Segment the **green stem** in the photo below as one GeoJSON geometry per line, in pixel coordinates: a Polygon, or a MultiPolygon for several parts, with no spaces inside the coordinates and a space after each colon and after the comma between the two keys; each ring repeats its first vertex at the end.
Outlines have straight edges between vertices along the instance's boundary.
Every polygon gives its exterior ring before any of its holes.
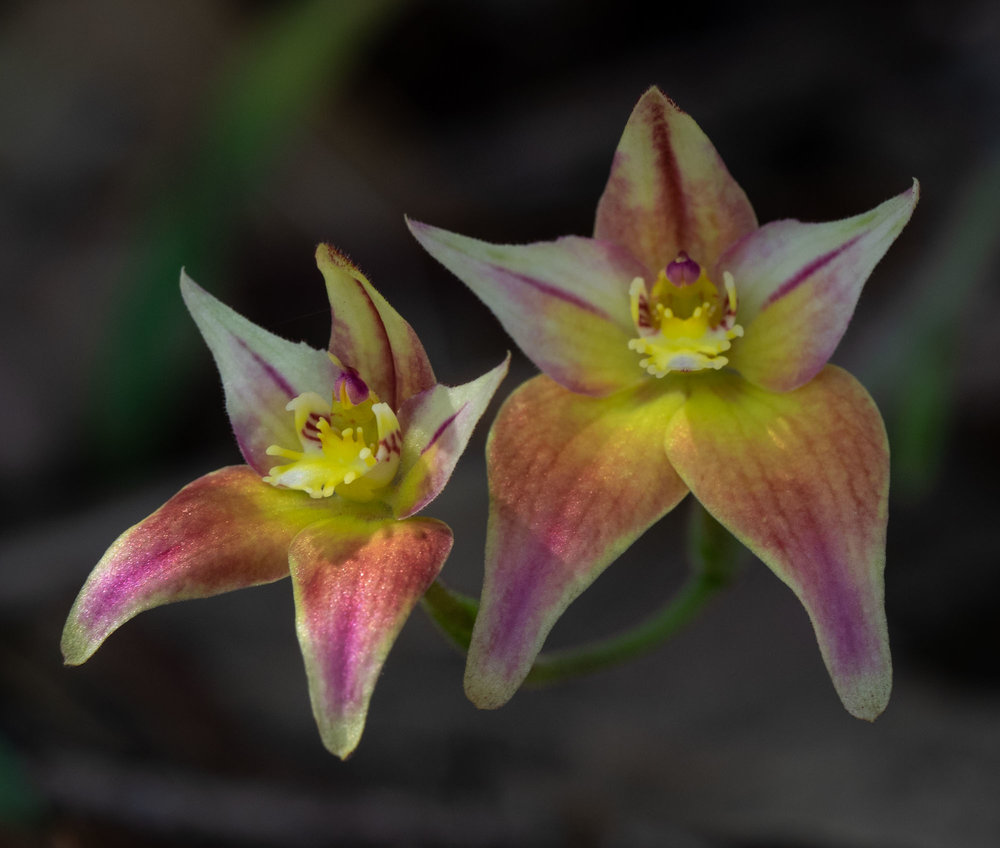
{"type": "MultiPolygon", "coordinates": [[[[659,612],[622,634],[574,648],[539,654],[525,681],[531,684],[549,683],[589,673],[612,666],[647,652],[666,641],[700,612],[710,599],[732,582],[741,548],[736,540],[698,504],[689,527],[689,556],[693,570],[687,581],[659,612]]],[[[424,597],[425,608],[447,637],[464,652],[468,650],[477,608],[476,601],[447,588],[437,580],[424,597]]]]}
{"type": "Polygon", "coordinates": [[[444,635],[463,653],[468,651],[471,640],[471,633],[478,610],[478,603],[473,599],[445,586],[440,580],[435,580],[422,598],[421,602],[425,610],[444,635]]]}

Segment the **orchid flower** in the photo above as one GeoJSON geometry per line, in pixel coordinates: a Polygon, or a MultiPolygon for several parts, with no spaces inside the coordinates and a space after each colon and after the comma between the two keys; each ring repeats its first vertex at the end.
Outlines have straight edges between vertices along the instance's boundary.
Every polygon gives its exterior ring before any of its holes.
{"type": "Polygon", "coordinates": [[[112,632],[139,612],[170,602],[208,596],[291,576],[299,635],[314,715],[326,748],[343,759],[356,747],[361,735],[373,687],[390,648],[412,608],[435,579],[452,547],[452,531],[439,520],[413,516],[440,493],[506,370],[507,361],[475,380],[453,389],[437,383],[419,338],[344,254],[321,244],[315,257],[326,282],[332,313],[330,353],[280,339],[238,315],[182,274],[181,293],[220,370],[228,412],[245,465],[226,467],[197,479],[116,540],[88,578],[69,615],[61,642],[66,663],[76,665],[85,662],[112,632]]]}
{"type": "Polygon", "coordinates": [[[872,721],[887,704],[892,680],[883,585],[888,482],[888,446],[883,422],[869,394],[849,373],[827,363],[849,322],[866,278],[906,224],[918,198],[918,184],[864,214],[818,225],[783,219],[759,228],[753,208],[698,125],[655,87],[639,100],[625,128],[597,211],[594,238],[571,237],[525,245],[494,245],[411,221],[411,231],[426,250],[478,294],[542,374],[526,382],[506,400],[491,430],[487,450],[491,500],[484,585],[467,661],[465,692],[480,708],[500,707],[518,690],[557,617],[635,539],[692,491],[704,508],[790,587],[806,609],[836,690],[849,713],[872,721]]]}

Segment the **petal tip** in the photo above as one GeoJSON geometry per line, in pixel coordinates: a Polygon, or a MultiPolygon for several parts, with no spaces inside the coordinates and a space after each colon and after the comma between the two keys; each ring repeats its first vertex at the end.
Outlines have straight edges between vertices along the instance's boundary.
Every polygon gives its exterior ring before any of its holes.
{"type": "Polygon", "coordinates": [[[180,272],[179,283],[182,297],[189,310],[193,309],[194,305],[196,301],[210,296],[206,291],[187,274],[186,268],[182,267],[180,272]]]}
{"type": "Polygon", "coordinates": [[[356,265],[346,253],[332,244],[323,242],[317,245],[315,256],[318,268],[322,271],[325,265],[331,265],[344,270],[352,274],[358,273],[358,269],[356,265]]]}
{"type": "Polygon", "coordinates": [[[70,620],[66,622],[61,641],[61,652],[65,666],[74,667],[81,665],[89,659],[100,645],[94,644],[86,637],[78,623],[73,620],[72,613],[70,620]]]}
{"type": "Polygon", "coordinates": [[[838,692],[844,707],[853,717],[872,723],[884,712],[890,699],[892,682],[890,670],[887,674],[860,681],[838,692]]]}
{"type": "Polygon", "coordinates": [[[681,111],[673,99],[668,95],[656,84],[652,84],[642,94],[638,102],[640,104],[653,100],[669,107],[676,111],[681,111]]]}
{"type": "Polygon", "coordinates": [[[913,176],[911,186],[899,195],[898,198],[904,201],[907,207],[907,213],[906,220],[908,221],[920,198],[921,188],[919,180],[913,176]]]}
{"type": "Polygon", "coordinates": [[[439,229],[431,225],[421,222],[404,214],[404,221],[412,236],[426,249],[425,241],[431,239],[434,233],[439,231],[439,229]]]}
{"type": "Polygon", "coordinates": [[[517,685],[512,686],[505,680],[496,675],[490,675],[481,672],[470,664],[466,669],[464,680],[464,690],[467,697],[478,709],[485,710],[497,709],[505,705],[513,696],[517,690],[517,685]]]}
{"type": "Polygon", "coordinates": [[[342,760],[346,760],[353,754],[359,743],[363,733],[365,722],[365,716],[364,712],[359,716],[354,716],[338,721],[330,721],[317,712],[315,716],[322,741],[327,750],[342,760]]]}

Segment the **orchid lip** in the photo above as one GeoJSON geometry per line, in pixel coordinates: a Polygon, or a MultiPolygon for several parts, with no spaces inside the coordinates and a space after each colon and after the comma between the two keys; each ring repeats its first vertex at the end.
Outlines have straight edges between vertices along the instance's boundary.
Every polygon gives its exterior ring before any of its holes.
{"type": "Polygon", "coordinates": [[[329,497],[336,493],[349,500],[363,502],[371,500],[394,478],[399,464],[402,441],[398,419],[388,404],[379,402],[357,375],[345,372],[345,376],[337,381],[336,392],[330,403],[314,392],[303,393],[288,403],[286,410],[293,413],[300,444],[298,451],[273,444],[267,448],[266,454],[290,460],[287,464],[272,467],[263,480],[271,485],[304,491],[312,498],[329,497]]]}
{"type": "Polygon", "coordinates": [[[722,354],[730,349],[732,339],[743,336],[743,328],[736,322],[737,296],[734,278],[728,271],[723,274],[723,292],[711,282],[699,264],[682,252],[657,276],[650,289],[642,277],[634,278],[629,289],[631,312],[638,336],[628,342],[629,349],[643,355],[638,364],[651,375],[660,378],[672,372],[688,373],[708,369],[719,370],[728,364],[728,358],[722,354]]]}

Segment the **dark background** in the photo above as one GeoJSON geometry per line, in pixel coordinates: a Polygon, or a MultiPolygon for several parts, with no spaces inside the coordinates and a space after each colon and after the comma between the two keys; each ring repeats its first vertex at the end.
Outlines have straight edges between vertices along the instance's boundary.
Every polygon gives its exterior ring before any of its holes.
{"type": "MultiPolygon", "coordinates": [[[[1000,143],[1000,6],[989,0],[899,3],[729,3],[411,2],[280,3],[213,0],[38,0],[0,5],[0,570],[0,844],[35,846],[677,846],[681,848],[974,848],[1000,845],[1000,689],[997,676],[998,508],[1000,143]],[[920,178],[924,195],[912,221],[870,281],[837,357],[870,387],[886,416],[895,458],[886,590],[897,677],[890,709],[873,726],[849,718],[830,687],[804,613],[789,592],[750,556],[736,585],[668,646],[613,671],[543,690],[523,691],[500,712],[477,712],[461,694],[462,661],[417,611],[388,659],[358,752],[344,764],[323,750],[310,713],[287,582],[146,613],[124,627],[81,669],[62,668],[57,640],[74,595],[108,543],[194,477],[239,458],[228,431],[216,374],[176,291],[179,267],[252,319],[283,336],[325,345],[329,314],[312,250],[323,239],[346,249],[418,331],[443,382],[460,383],[492,367],[511,345],[488,312],[410,239],[402,214],[492,241],[528,241],[589,232],[614,148],[635,99],[655,82],[707,131],[764,222],[783,217],[825,221],[865,211],[920,178]]],[[[557,625],[553,645],[615,632],[653,610],[683,579],[686,503],[617,562],[557,625]]],[[[478,591],[486,505],[481,428],[445,494],[426,511],[451,523],[458,540],[444,576],[469,593],[478,591]]],[[[533,373],[521,356],[500,395],[533,373]]]]}

